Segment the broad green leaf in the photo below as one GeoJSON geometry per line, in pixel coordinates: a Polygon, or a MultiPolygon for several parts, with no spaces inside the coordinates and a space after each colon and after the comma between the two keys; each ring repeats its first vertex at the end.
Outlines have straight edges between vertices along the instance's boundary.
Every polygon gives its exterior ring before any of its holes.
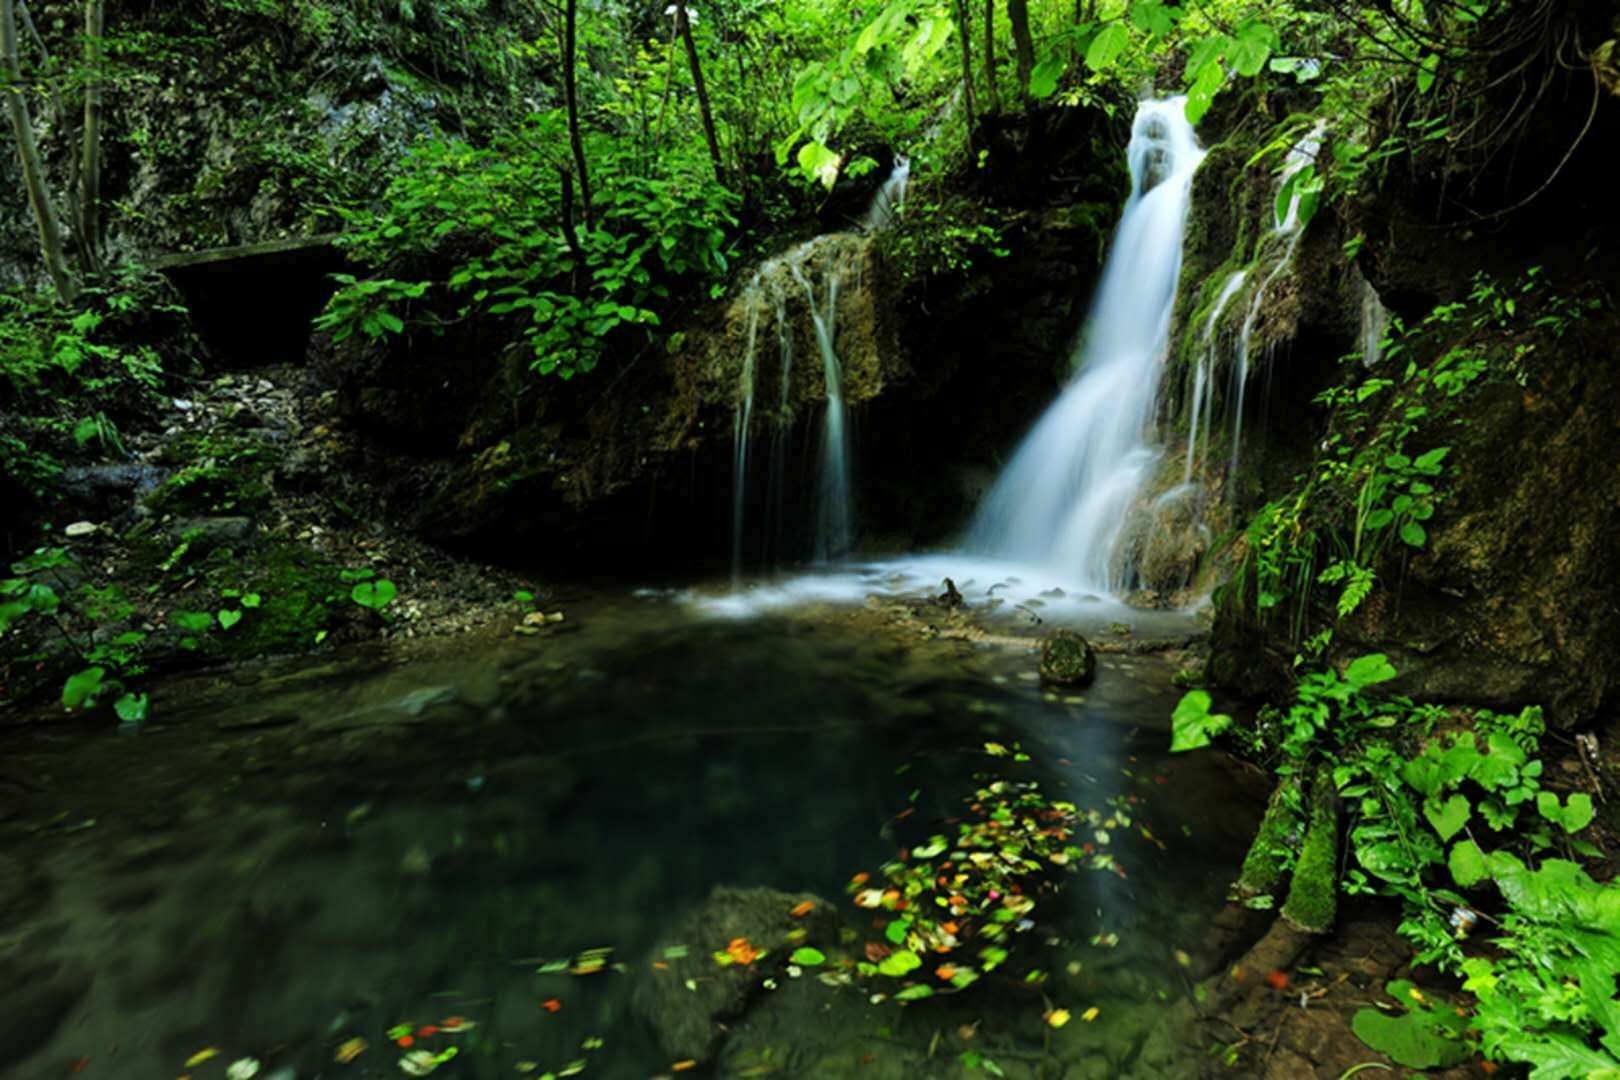
{"type": "Polygon", "coordinates": [[[1094,71],[1103,71],[1115,62],[1129,41],[1129,31],[1123,22],[1115,21],[1108,24],[1092,41],[1087,51],[1085,59],[1087,66],[1094,71]]]}
{"type": "Polygon", "coordinates": [[[1366,687],[1394,679],[1397,673],[1384,654],[1370,654],[1358,658],[1349,664],[1342,678],[1353,690],[1358,691],[1366,687]]]}
{"type": "Polygon", "coordinates": [[[1044,59],[1037,65],[1032,73],[1029,88],[1030,95],[1039,101],[1049,97],[1055,92],[1066,67],[1066,58],[1060,54],[1054,54],[1044,59]]]}
{"type": "Polygon", "coordinates": [[[1442,804],[1437,798],[1426,799],[1423,806],[1423,814],[1442,839],[1448,841],[1465,826],[1471,814],[1471,806],[1469,800],[1461,794],[1454,794],[1442,804]]]}
{"type": "Polygon", "coordinates": [[[1224,85],[1226,77],[1224,69],[1218,59],[1212,59],[1199,69],[1188,91],[1186,107],[1186,116],[1189,123],[1196,124],[1204,117],[1213,103],[1214,98],[1224,85]]]}
{"type": "Polygon", "coordinates": [[[238,609],[221,609],[216,613],[217,619],[222,629],[228,631],[242,620],[243,612],[238,609]]]}
{"type": "Polygon", "coordinates": [[[934,995],[934,990],[928,985],[920,984],[908,987],[894,995],[895,1000],[902,1001],[910,1001],[928,998],[934,995]]]}
{"type": "Polygon", "coordinates": [[[907,950],[901,950],[890,954],[879,963],[878,969],[881,974],[892,977],[901,977],[921,967],[922,961],[915,953],[907,950]]]}
{"type": "Polygon", "coordinates": [[[66,680],[62,690],[61,699],[64,706],[71,709],[94,704],[94,699],[102,690],[104,685],[105,669],[99,666],[92,666],[73,675],[66,680]]]}
{"type": "Polygon", "coordinates": [[[1471,840],[1463,840],[1453,846],[1448,858],[1448,867],[1455,883],[1462,888],[1468,888],[1477,884],[1487,876],[1487,865],[1483,854],[1475,842],[1471,840]]]}
{"type": "Polygon", "coordinates": [[[791,954],[789,960],[793,964],[803,966],[819,966],[825,964],[827,958],[820,950],[810,947],[801,947],[791,954]]]}
{"type": "Polygon", "coordinates": [[[350,594],[355,603],[372,610],[380,610],[393,601],[397,594],[397,588],[391,581],[385,579],[372,582],[363,582],[354,586],[350,594]]]}
{"type": "Polygon", "coordinates": [[[1410,547],[1421,548],[1425,546],[1427,537],[1426,530],[1415,521],[1407,521],[1400,526],[1399,535],[1401,540],[1410,547]]]}
{"type": "Polygon", "coordinates": [[[1183,696],[1172,716],[1173,723],[1171,752],[1180,752],[1200,748],[1209,745],[1213,736],[1225,730],[1232,722],[1232,718],[1225,714],[1214,714],[1210,712],[1211,696],[1203,690],[1194,690],[1183,696]]]}

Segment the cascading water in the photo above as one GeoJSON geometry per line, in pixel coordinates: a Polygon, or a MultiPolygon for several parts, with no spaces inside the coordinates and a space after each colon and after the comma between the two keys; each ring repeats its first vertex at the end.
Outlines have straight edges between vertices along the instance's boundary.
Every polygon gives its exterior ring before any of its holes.
{"type": "Polygon", "coordinates": [[[1230,275],[1220,291],[1203,328],[1195,371],[1191,418],[1183,474],[1183,486],[1191,485],[1195,460],[1199,457],[1200,420],[1211,414],[1213,409],[1214,373],[1218,360],[1220,319],[1228,305],[1243,285],[1247,277],[1246,271],[1239,270],[1230,275]]]}
{"type": "MultiPolygon", "coordinates": [[[[1292,266],[1293,256],[1304,231],[1299,215],[1301,196],[1297,191],[1291,197],[1282,221],[1276,223],[1266,241],[1272,248],[1280,248],[1280,254],[1271,270],[1254,291],[1239,332],[1236,362],[1233,368],[1233,422],[1229,474],[1235,476],[1239,463],[1253,333],[1266,296],[1273,283],[1292,266]]],[[[1293,176],[1315,161],[1321,145],[1326,123],[1318,122],[1288,153],[1279,180],[1279,189],[1293,176]]]]}
{"type": "Polygon", "coordinates": [[[1128,157],[1133,186],[1116,233],[1077,360],[1077,374],[1023,442],[978,513],[966,540],[970,551],[1048,567],[1101,591],[1124,592],[1130,575],[1114,571],[1112,554],[1128,509],[1157,457],[1146,438],[1167,345],[1168,327],[1178,279],[1192,177],[1204,155],[1185,116],[1185,98],[1143,102],[1135,119],[1128,157]]]}
{"type": "Polygon", "coordinates": [[[909,160],[897,155],[892,169],[870,202],[859,231],[821,235],[765,262],[755,274],[740,299],[747,331],[733,419],[732,579],[740,584],[745,552],[751,445],[755,423],[756,384],[760,377],[760,326],[773,308],[778,352],[777,389],[766,494],[766,553],[782,535],[785,515],[787,433],[793,410],[792,386],[795,332],[787,292],[791,288],[803,296],[821,366],[824,401],[814,515],[814,552],[818,562],[835,558],[848,552],[853,534],[851,453],[842,363],[837,350],[839,292],[853,274],[857,293],[871,233],[891,223],[902,208],[910,173],[909,160]]]}

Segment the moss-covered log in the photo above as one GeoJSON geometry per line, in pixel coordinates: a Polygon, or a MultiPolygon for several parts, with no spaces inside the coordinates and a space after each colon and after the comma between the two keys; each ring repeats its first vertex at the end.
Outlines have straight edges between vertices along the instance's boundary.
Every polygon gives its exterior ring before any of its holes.
{"type": "Polygon", "coordinates": [[[1278,887],[1288,864],[1292,838],[1297,835],[1301,824],[1296,808],[1299,804],[1297,780],[1285,779],[1274,790],[1254,839],[1243,862],[1236,888],[1241,897],[1250,897],[1273,894],[1278,887]]]}
{"type": "Polygon", "coordinates": [[[1300,930],[1313,933],[1325,933],[1332,927],[1336,911],[1339,819],[1339,804],[1330,771],[1325,768],[1318,771],[1312,782],[1310,794],[1310,822],[1282,912],[1283,919],[1300,930]]]}

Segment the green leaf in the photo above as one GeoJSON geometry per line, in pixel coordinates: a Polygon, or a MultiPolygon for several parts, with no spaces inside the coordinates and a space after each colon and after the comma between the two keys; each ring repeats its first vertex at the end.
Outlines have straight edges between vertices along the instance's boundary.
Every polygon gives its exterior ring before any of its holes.
{"type": "Polygon", "coordinates": [[[1349,664],[1342,679],[1355,691],[1394,679],[1397,673],[1384,654],[1370,654],[1358,658],[1349,664]]]}
{"type": "Polygon", "coordinates": [[[1043,100],[1051,96],[1056,90],[1066,67],[1066,58],[1061,54],[1054,54],[1045,58],[1037,65],[1032,73],[1029,86],[1030,95],[1037,100],[1043,100]]]}
{"type": "Polygon", "coordinates": [[[1385,1054],[1401,1065],[1414,1069],[1448,1068],[1464,1061],[1471,1055],[1469,1046],[1432,1022],[1425,1014],[1412,1012],[1396,1017],[1387,1015],[1375,1009],[1363,1008],[1353,1016],[1352,1029],[1356,1036],[1373,1049],[1385,1054]]]}
{"type": "Polygon", "coordinates": [[[903,917],[890,921],[885,929],[885,936],[887,940],[896,945],[904,944],[912,921],[908,918],[903,917]]]}
{"type": "Polygon", "coordinates": [[[1420,94],[1427,93],[1432,87],[1435,81],[1440,58],[1438,54],[1430,53],[1423,58],[1416,80],[1416,87],[1420,94]]]}
{"type": "Polygon", "coordinates": [[[102,667],[92,666],[77,673],[67,679],[62,690],[61,699],[64,706],[70,709],[75,709],[85,706],[92,706],[97,695],[103,690],[106,671],[102,667]]]}
{"type": "Polygon", "coordinates": [[[878,969],[881,974],[892,977],[901,977],[921,967],[923,962],[915,953],[907,950],[901,950],[890,954],[879,963],[878,969]]]}
{"type": "Polygon", "coordinates": [[[1471,814],[1471,806],[1469,800],[1461,794],[1453,794],[1445,803],[1441,804],[1437,798],[1426,799],[1423,806],[1423,814],[1443,840],[1448,841],[1465,826],[1471,814]]]}
{"type": "Polygon", "coordinates": [[[1196,124],[1206,115],[1216,95],[1224,85],[1226,80],[1225,70],[1218,59],[1212,59],[1199,68],[1188,91],[1187,102],[1185,107],[1186,117],[1189,123],[1196,124]]]}
{"type": "Polygon", "coordinates": [[[238,609],[222,609],[217,612],[217,619],[222,629],[228,631],[242,620],[243,612],[238,609]]]}
{"type": "Polygon", "coordinates": [[[397,595],[397,589],[390,580],[383,579],[372,582],[363,582],[355,585],[351,591],[351,597],[355,603],[370,610],[379,611],[393,601],[397,595]]]}
{"type": "Polygon", "coordinates": [[[262,600],[260,594],[249,592],[241,598],[241,603],[244,608],[251,609],[256,609],[261,606],[262,600]]]}
{"type": "Polygon", "coordinates": [[[827,957],[820,951],[811,947],[801,947],[793,952],[789,958],[790,963],[802,966],[819,966],[826,963],[827,957]]]}
{"type": "Polygon", "coordinates": [[[1172,717],[1173,726],[1171,752],[1182,752],[1203,747],[1209,745],[1213,736],[1225,730],[1232,722],[1232,718],[1225,714],[1214,714],[1210,712],[1211,696],[1203,690],[1194,690],[1186,694],[1177,705],[1172,717]]]}
{"type": "Polygon", "coordinates": [[[1448,867],[1455,882],[1459,887],[1466,888],[1474,886],[1486,877],[1488,873],[1486,862],[1483,853],[1473,840],[1463,840],[1453,846],[1448,857],[1448,867]]]}
{"type": "Polygon", "coordinates": [[[1112,21],[1092,40],[1085,57],[1086,65],[1093,71],[1101,71],[1111,66],[1117,59],[1129,41],[1129,31],[1122,21],[1112,21]]]}
{"type": "Polygon", "coordinates": [[[928,985],[920,984],[908,987],[894,995],[895,1000],[902,1001],[909,1001],[925,999],[934,995],[934,990],[928,985]]]}
{"type": "Polygon", "coordinates": [[[143,722],[147,719],[149,711],[149,699],[147,694],[124,693],[114,704],[114,710],[121,720],[127,723],[138,724],[143,722]]]}
{"type": "Polygon", "coordinates": [[[192,634],[206,632],[212,629],[214,622],[214,616],[206,612],[180,611],[171,612],[169,621],[177,628],[192,634]]]}
{"type": "Polygon", "coordinates": [[[1426,544],[1427,534],[1423,526],[1414,521],[1408,521],[1403,523],[1399,530],[1400,539],[1409,546],[1415,548],[1422,548],[1426,544]]]}

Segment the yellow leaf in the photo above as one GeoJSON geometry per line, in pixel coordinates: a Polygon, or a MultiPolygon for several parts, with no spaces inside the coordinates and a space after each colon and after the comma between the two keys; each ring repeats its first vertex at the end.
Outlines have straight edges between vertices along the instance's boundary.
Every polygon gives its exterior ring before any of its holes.
{"type": "Polygon", "coordinates": [[[210,1047],[199,1051],[194,1054],[186,1060],[185,1065],[188,1069],[201,1064],[222,1053],[218,1047],[210,1047]]]}
{"type": "Polygon", "coordinates": [[[1097,1006],[1093,1006],[1082,1012],[1081,1019],[1086,1022],[1090,1022],[1095,1020],[1099,1014],[1100,1010],[1097,1006]]]}
{"type": "Polygon", "coordinates": [[[1066,1025],[1071,1019],[1071,1013],[1065,1009],[1056,1009],[1049,1012],[1044,1016],[1046,1021],[1052,1028],[1060,1028],[1066,1025]]]}

